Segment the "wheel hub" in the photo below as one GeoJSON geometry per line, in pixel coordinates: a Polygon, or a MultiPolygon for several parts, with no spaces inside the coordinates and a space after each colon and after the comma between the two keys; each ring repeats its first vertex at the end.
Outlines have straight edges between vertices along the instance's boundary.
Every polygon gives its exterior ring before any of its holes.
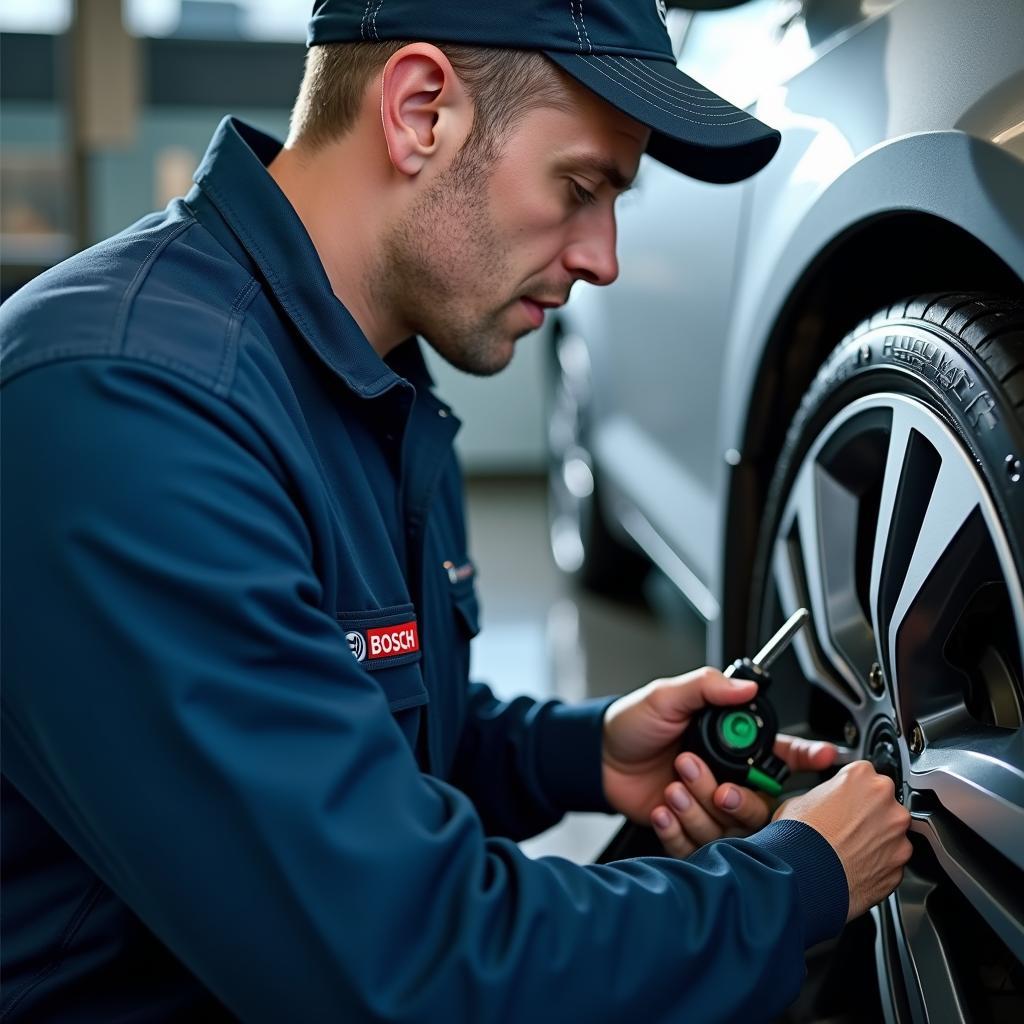
{"type": "Polygon", "coordinates": [[[866,758],[871,762],[878,773],[887,776],[893,780],[897,799],[902,803],[904,798],[904,787],[898,737],[893,722],[887,718],[882,718],[872,724],[865,747],[866,758]]]}

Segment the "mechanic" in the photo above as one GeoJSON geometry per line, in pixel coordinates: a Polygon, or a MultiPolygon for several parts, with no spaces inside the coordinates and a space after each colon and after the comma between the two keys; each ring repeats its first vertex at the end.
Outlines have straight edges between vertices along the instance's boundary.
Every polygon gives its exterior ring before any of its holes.
{"type": "MultiPolygon", "coordinates": [[[[616,277],[614,199],[631,182],[643,152],[711,182],[746,178],[772,158],[779,135],[679,74],[657,0],[493,3],[476,0],[324,0],[314,7],[306,72],[285,146],[231,117],[221,122],[187,196],[32,281],[4,306],[3,1012],[8,1020],[523,1021],[767,1020],[798,993],[805,951],[893,890],[909,853],[907,812],[894,800],[892,783],[861,761],[770,814],[755,793],[717,781],[677,745],[691,715],[705,705],[748,701],[756,687],[709,669],[651,683],[614,702],[501,701],[466,677],[478,613],[452,442],[458,420],[433,393],[416,334],[464,371],[493,374],[577,280],[606,285],[616,277]],[[515,841],[551,826],[568,810],[614,811],[655,827],[669,855],[591,867],[523,856],[515,841]]],[[[783,738],[778,749],[795,769],[826,768],[836,749],[783,738]]]]}

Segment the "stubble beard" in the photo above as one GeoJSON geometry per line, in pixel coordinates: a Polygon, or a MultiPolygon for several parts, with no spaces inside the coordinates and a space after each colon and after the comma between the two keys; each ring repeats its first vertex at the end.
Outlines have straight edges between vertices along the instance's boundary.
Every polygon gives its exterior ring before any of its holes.
{"type": "Polygon", "coordinates": [[[511,261],[489,210],[487,162],[481,158],[469,164],[457,160],[384,239],[381,258],[369,283],[374,299],[401,310],[404,317],[446,361],[463,371],[479,376],[491,376],[505,367],[513,356],[515,339],[527,330],[516,332],[507,324],[510,308],[520,300],[515,296],[501,302],[501,284],[512,284],[511,261]]]}

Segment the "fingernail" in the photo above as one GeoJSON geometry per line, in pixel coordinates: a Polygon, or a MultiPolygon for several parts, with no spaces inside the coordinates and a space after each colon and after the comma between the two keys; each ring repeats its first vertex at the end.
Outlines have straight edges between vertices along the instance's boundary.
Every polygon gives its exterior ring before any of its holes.
{"type": "Polygon", "coordinates": [[[742,801],[739,792],[733,788],[729,788],[726,792],[722,800],[722,806],[729,811],[737,809],[742,801]]]}
{"type": "Polygon", "coordinates": [[[654,823],[656,826],[663,829],[669,827],[670,819],[668,812],[663,809],[658,809],[652,815],[654,823]]]}
{"type": "Polygon", "coordinates": [[[679,770],[683,777],[689,781],[696,781],[700,773],[699,767],[695,760],[688,757],[683,759],[679,770]]]}
{"type": "Polygon", "coordinates": [[[684,789],[674,789],[668,795],[669,802],[679,811],[685,811],[689,809],[691,805],[691,799],[684,789]]]}

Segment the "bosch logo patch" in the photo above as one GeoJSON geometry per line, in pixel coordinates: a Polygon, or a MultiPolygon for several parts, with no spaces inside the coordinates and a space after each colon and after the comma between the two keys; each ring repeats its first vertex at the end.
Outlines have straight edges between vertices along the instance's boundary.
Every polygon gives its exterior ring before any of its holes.
{"type": "Polygon", "coordinates": [[[414,606],[410,605],[386,607],[378,610],[360,610],[339,613],[336,617],[352,655],[364,670],[370,671],[418,661],[422,654],[414,606]]]}
{"type": "Polygon", "coordinates": [[[419,652],[419,645],[417,625],[415,621],[366,630],[367,657],[371,660],[398,656],[419,652]]]}

